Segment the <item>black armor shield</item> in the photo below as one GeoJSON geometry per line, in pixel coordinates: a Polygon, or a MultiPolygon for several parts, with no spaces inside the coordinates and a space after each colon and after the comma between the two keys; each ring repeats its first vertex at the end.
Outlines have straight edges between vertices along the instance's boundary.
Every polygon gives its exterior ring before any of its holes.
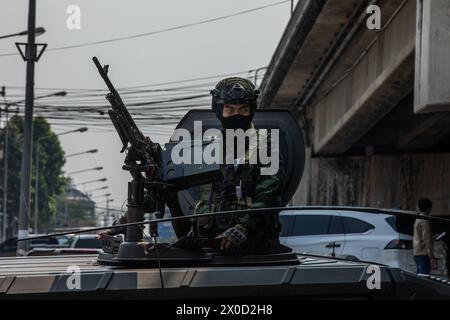
{"type": "MultiPolygon", "coordinates": [[[[280,140],[280,153],[283,159],[282,163],[285,179],[282,203],[283,206],[287,205],[292,198],[300,183],[304,169],[305,159],[305,144],[303,134],[294,115],[289,110],[277,109],[263,109],[257,111],[253,120],[253,123],[256,129],[278,129],[280,140]]],[[[171,197],[173,203],[168,203],[172,216],[191,215],[200,196],[200,190],[197,186],[188,189],[179,191],[171,197]]],[[[213,111],[207,110],[190,110],[179,123],[177,128],[187,129],[194,137],[194,121],[201,121],[203,134],[206,130],[214,128],[220,130],[220,123],[213,111]]],[[[184,234],[177,225],[173,225],[178,236],[184,234]]],[[[175,143],[178,141],[172,137],[170,143],[175,143]]]]}

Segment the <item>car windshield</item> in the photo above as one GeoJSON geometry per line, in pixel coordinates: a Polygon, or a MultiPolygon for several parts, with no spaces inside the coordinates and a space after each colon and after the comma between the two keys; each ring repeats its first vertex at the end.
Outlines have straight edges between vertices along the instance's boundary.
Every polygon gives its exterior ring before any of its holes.
{"type": "Polygon", "coordinates": [[[36,239],[31,241],[31,246],[48,245],[59,245],[59,242],[57,238],[53,237],[46,237],[48,238],[36,239]]]}
{"type": "Polygon", "coordinates": [[[71,241],[68,237],[64,236],[59,236],[57,237],[56,237],[59,244],[64,247],[69,247],[71,242],[71,241]]]}
{"type": "Polygon", "coordinates": [[[101,249],[102,247],[102,241],[95,238],[80,238],[76,240],[75,241],[74,248],[92,248],[101,249]]]}

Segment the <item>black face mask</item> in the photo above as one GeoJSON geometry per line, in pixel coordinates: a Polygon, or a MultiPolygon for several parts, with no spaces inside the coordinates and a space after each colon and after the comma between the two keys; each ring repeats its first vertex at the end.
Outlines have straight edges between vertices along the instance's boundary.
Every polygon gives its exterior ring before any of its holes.
{"type": "Polygon", "coordinates": [[[241,129],[246,130],[250,128],[252,119],[253,118],[252,116],[234,115],[233,116],[224,118],[225,117],[220,118],[221,122],[223,128],[226,129],[234,129],[232,130],[241,129]]]}

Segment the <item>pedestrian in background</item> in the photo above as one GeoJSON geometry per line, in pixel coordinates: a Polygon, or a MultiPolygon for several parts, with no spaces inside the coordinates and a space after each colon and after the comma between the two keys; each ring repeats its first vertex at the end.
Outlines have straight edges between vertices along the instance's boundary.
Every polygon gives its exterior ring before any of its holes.
{"type": "MultiPolygon", "coordinates": [[[[436,268],[436,259],[434,258],[433,245],[433,240],[430,222],[428,220],[420,219],[416,219],[414,224],[413,247],[413,252],[415,261],[417,268],[416,274],[422,274],[429,275],[431,270],[436,268]]],[[[418,200],[418,215],[428,216],[431,214],[432,208],[432,201],[426,198],[418,200]]]]}

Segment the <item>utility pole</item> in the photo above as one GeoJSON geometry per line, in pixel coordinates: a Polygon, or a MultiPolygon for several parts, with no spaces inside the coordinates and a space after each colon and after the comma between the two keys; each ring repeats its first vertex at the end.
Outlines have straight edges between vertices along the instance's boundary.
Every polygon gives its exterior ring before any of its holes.
{"type": "Polygon", "coordinates": [[[267,67],[261,67],[255,70],[254,80],[254,84],[257,88],[258,87],[257,83],[258,79],[258,73],[263,70],[267,69],[267,67]]]}
{"type": "MultiPolygon", "coordinates": [[[[18,239],[28,237],[29,222],[30,200],[31,168],[31,162],[33,131],[33,118],[34,96],[34,69],[36,57],[35,32],[36,8],[36,0],[29,0],[28,29],[28,40],[26,54],[27,69],[26,80],[26,97],[24,131],[23,150],[21,166],[20,202],[19,207],[19,216],[18,239]]],[[[24,255],[29,248],[29,241],[19,241],[17,248],[17,255],[24,255]]]]}
{"type": "Polygon", "coordinates": [[[7,203],[8,199],[7,195],[8,185],[8,143],[9,139],[8,126],[8,105],[6,105],[5,108],[5,129],[4,127],[5,132],[4,153],[4,165],[3,194],[3,228],[2,233],[3,237],[3,241],[5,241],[7,237],[6,233],[7,233],[8,216],[7,215],[7,203]]]}
{"type": "Polygon", "coordinates": [[[67,200],[68,195],[67,191],[69,191],[66,185],[65,190],[65,195],[64,202],[65,200],[64,207],[64,227],[66,227],[68,212],[68,198],[67,200]]]}
{"type": "Polygon", "coordinates": [[[35,174],[35,196],[34,219],[34,224],[33,233],[36,234],[38,233],[38,205],[39,193],[38,195],[39,189],[39,138],[36,142],[36,149],[35,153],[36,153],[35,174]]]}
{"type": "MultiPolygon", "coordinates": [[[[5,95],[6,97],[5,87],[2,87],[1,94],[5,103],[5,117],[4,130],[5,130],[4,153],[3,158],[4,162],[4,168],[3,191],[4,189],[3,198],[3,210],[2,239],[4,242],[7,238],[8,226],[9,219],[8,221],[8,212],[7,208],[8,202],[8,165],[9,143],[9,109],[10,105],[7,101],[5,95]]],[[[16,110],[16,115],[18,112],[16,110]]]]}
{"type": "Polygon", "coordinates": [[[110,219],[109,204],[109,197],[107,194],[106,199],[106,212],[107,222],[109,225],[110,219]]]}

